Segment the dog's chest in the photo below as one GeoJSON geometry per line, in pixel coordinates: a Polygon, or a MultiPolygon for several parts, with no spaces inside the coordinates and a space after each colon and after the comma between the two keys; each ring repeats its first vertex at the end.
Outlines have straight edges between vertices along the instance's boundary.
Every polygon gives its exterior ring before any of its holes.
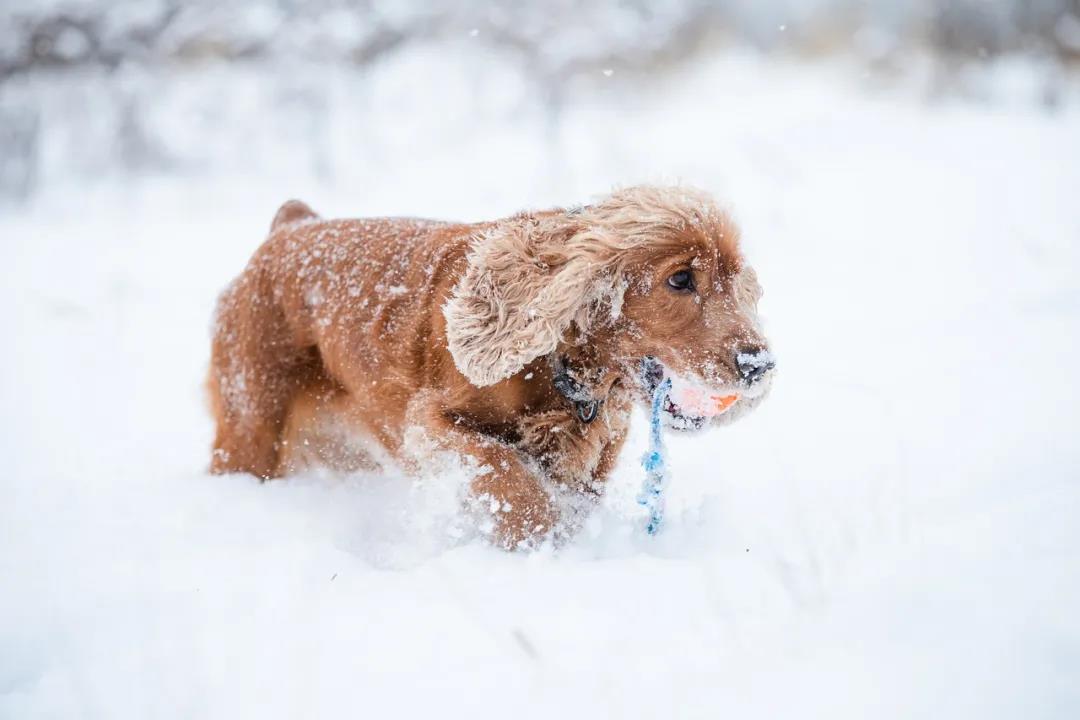
{"type": "Polygon", "coordinates": [[[585,423],[578,418],[572,406],[564,408],[536,413],[523,417],[519,423],[520,440],[518,446],[521,451],[535,460],[555,482],[569,486],[591,485],[604,479],[595,475],[606,454],[620,447],[628,428],[631,405],[629,393],[615,387],[601,405],[596,417],[592,422],[585,423]]]}

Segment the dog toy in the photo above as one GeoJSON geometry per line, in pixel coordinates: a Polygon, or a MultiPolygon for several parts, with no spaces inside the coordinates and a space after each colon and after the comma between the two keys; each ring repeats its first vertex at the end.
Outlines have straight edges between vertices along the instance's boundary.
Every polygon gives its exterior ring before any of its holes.
{"type": "Polygon", "coordinates": [[[645,531],[650,535],[655,535],[659,530],[664,516],[664,500],[662,494],[666,480],[665,450],[661,433],[662,425],[661,415],[672,385],[670,378],[664,378],[655,388],[652,396],[650,426],[650,440],[649,449],[642,459],[642,465],[646,472],[646,476],[642,491],[638,497],[638,502],[650,511],[645,531]]]}
{"type": "Polygon", "coordinates": [[[671,402],[685,415],[703,418],[710,418],[722,414],[738,400],[739,395],[719,395],[691,386],[685,388],[677,387],[673,389],[670,395],[671,402]]]}
{"type": "Polygon", "coordinates": [[[680,379],[674,385],[671,377],[665,377],[655,363],[650,370],[663,379],[654,386],[651,402],[650,433],[649,449],[641,460],[647,475],[637,501],[648,509],[649,515],[645,529],[650,536],[659,532],[664,516],[664,504],[663,491],[667,481],[666,452],[662,436],[662,413],[667,407],[676,408],[685,415],[705,419],[724,414],[739,398],[739,394],[717,395],[706,387],[680,379]]]}
{"type": "Polygon", "coordinates": [[[739,394],[720,395],[710,388],[700,383],[685,378],[675,377],[669,392],[670,403],[684,416],[708,419],[721,415],[729,409],[739,398],[739,394]]]}

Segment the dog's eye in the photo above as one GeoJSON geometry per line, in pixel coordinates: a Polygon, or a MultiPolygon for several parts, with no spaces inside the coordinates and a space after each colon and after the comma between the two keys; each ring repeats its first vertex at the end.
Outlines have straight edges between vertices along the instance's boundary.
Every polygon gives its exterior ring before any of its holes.
{"type": "Polygon", "coordinates": [[[667,281],[668,285],[672,288],[683,291],[693,290],[694,286],[692,273],[688,270],[680,270],[669,277],[667,281]]]}

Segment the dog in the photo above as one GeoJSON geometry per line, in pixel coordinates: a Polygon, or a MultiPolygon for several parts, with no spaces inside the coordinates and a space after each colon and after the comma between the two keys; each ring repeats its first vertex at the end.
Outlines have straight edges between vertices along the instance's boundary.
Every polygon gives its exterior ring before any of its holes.
{"type": "Polygon", "coordinates": [[[740,251],[738,226],[706,193],[683,187],[637,186],[621,189],[589,206],[520,213],[500,220],[471,224],[400,218],[323,220],[304,203],[292,199],[278,210],[266,239],[240,276],[221,294],[216,310],[208,388],[216,427],[211,466],[213,473],[246,472],[268,480],[316,465],[347,471],[395,466],[418,470],[435,451],[452,451],[472,465],[471,504],[487,514],[492,542],[506,549],[529,548],[548,539],[569,538],[600,497],[624,442],[634,403],[647,404],[663,377],[688,378],[733,403],[722,415],[696,415],[669,399],[662,405],[665,424],[688,432],[730,422],[759,405],[771,387],[774,363],[757,317],[760,283],[740,251]]]}

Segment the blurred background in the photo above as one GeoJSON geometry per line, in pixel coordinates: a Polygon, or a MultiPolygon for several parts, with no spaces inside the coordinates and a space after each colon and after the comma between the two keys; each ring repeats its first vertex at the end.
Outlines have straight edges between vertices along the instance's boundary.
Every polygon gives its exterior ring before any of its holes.
{"type": "Polygon", "coordinates": [[[309,717],[372,714],[453,717],[1080,718],[1080,245],[1080,5],[1077,0],[734,0],[492,2],[0,0],[0,627],[0,718],[309,717]],[[647,538],[639,505],[646,423],[639,416],[601,506],[572,547],[525,556],[493,552],[457,514],[469,473],[451,463],[420,477],[312,474],[272,483],[206,474],[212,430],[203,397],[213,302],[262,241],[279,204],[297,196],[327,217],[405,215],[481,221],[532,208],[584,203],[619,184],[684,181],[714,194],[741,224],[744,249],[765,287],[761,315],[780,366],[772,395],[750,418],[705,436],[668,436],[670,482],[665,532],[647,538]]]}
{"type": "MultiPolygon", "coordinates": [[[[20,200],[56,185],[151,176],[288,173],[332,184],[355,183],[358,190],[375,182],[386,159],[441,175],[447,148],[524,141],[529,147],[518,160],[524,171],[555,181],[574,149],[567,133],[582,105],[633,100],[644,87],[677,83],[681,72],[724,54],[796,64],[842,63],[852,81],[873,93],[902,84],[926,102],[958,97],[984,102],[1021,101],[1052,111],[1074,95],[1080,55],[1080,5],[1074,0],[725,0],[501,2],[398,2],[263,0],[227,3],[210,0],[6,0],[0,8],[0,197],[20,200]]],[[[746,78],[747,68],[729,66],[697,84],[703,96],[715,92],[715,85],[746,78]]]]}

